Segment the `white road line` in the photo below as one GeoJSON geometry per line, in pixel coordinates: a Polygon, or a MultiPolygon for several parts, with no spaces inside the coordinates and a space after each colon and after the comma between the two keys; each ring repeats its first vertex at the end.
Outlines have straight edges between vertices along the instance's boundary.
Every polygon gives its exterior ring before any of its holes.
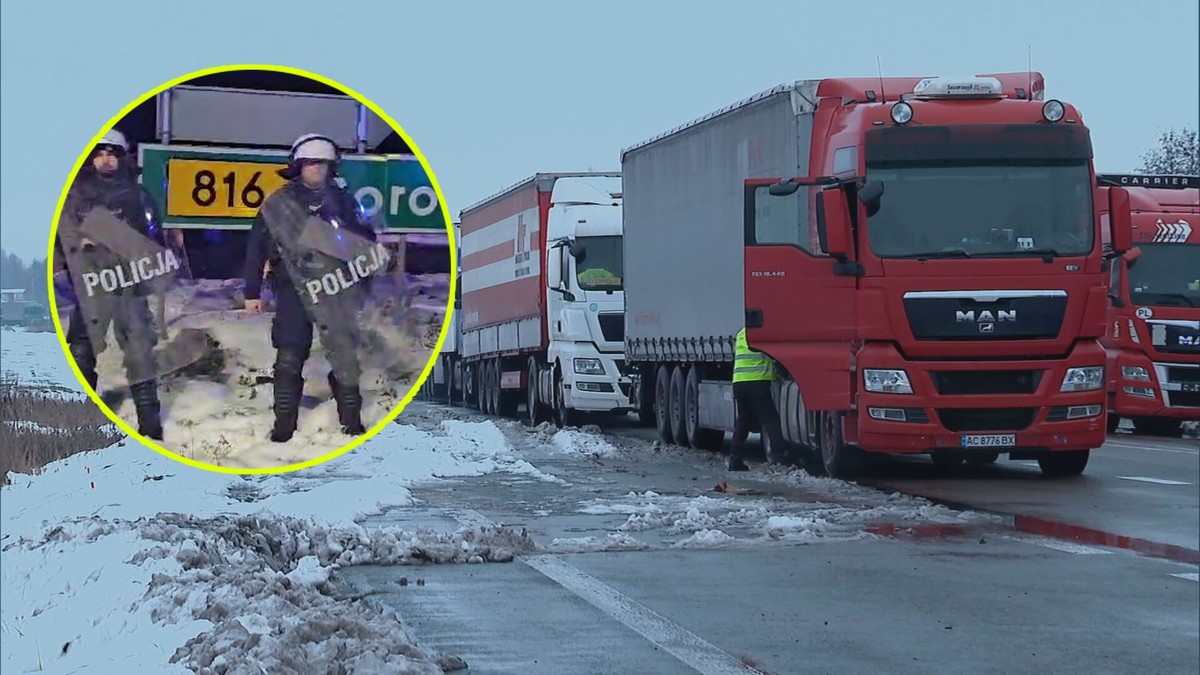
{"type": "Polygon", "coordinates": [[[1194,573],[1181,573],[1171,574],[1170,576],[1192,581],[1196,582],[1200,582],[1200,573],[1192,572],[1194,573]]]}
{"type": "MultiPolygon", "coordinates": [[[[586,574],[552,554],[516,558],[606,614],[618,622],[674,656],[703,675],[734,674],[759,674],[763,672],[751,667],[691,632],[623,594],[599,580],[586,574]]],[[[450,512],[465,527],[498,527],[491,520],[470,508],[450,512]]]]}
{"type": "Polygon", "coordinates": [[[1176,448],[1169,448],[1157,446],[1111,441],[1106,441],[1101,450],[1110,446],[1123,449],[1142,450],[1148,450],[1176,454],[1182,454],[1194,456],[1200,455],[1200,450],[1195,451],[1176,448]]]}
{"type": "Polygon", "coordinates": [[[1117,476],[1118,479],[1156,484],[1165,485],[1192,485],[1188,482],[1178,481],[1138,476],[1117,476]]]}
{"type": "Polygon", "coordinates": [[[1114,551],[1079,544],[1047,538],[1026,536],[1006,536],[1005,538],[1010,540],[1029,544],[1077,555],[1102,555],[1113,554],[1114,551]]]}

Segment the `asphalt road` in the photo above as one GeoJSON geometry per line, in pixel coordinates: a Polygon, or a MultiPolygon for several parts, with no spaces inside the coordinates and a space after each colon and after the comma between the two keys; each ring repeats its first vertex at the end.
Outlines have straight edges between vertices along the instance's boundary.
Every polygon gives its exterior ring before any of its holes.
{"type": "MultiPolygon", "coordinates": [[[[413,490],[420,504],[378,516],[378,524],[445,529],[476,525],[501,525],[527,530],[541,549],[509,563],[346,569],[341,579],[397,611],[417,643],[428,650],[460,656],[470,667],[467,673],[931,673],[1087,672],[1092,673],[1195,673],[1200,662],[1200,568],[1193,564],[1031,534],[1001,516],[946,509],[893,492],[942,491],[952,502],[964,497],[1000,511],[1010,506],[1107,527],[1118,525],[1183,544],[1197,516],[1195,444],[1120,437],[1098,452],[1084,477],[1068,481],[1047,481],[1033,468],[1009,461],[943,476],[921,461],[896,462],[881,490],[754,465],[748,474],[726,473],[718,455],[652,444],[645,429],[624,429],[606,436],[620,451],[613,457],[556,454],[533,432],[514,422],[497,421],[523,458],[569,485],[504,474],[441,481],[413,490]],[[1133,477],[1190,482],[1188,486],[1137,481],[1133,477]],[[424,583],[396,584],[401,574],[424,583]],[[724,480],[731,491],[713,491],[724,480]]],[[[476,416],[415,403],[399,421],[476,416]]]]}

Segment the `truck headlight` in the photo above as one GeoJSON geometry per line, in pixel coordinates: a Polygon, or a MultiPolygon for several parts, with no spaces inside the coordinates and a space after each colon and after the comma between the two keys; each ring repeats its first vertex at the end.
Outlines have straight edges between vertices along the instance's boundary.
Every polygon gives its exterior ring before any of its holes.
{"type": "Polygon", "coordinates": [[[1122,366],[1122,378],[1129,380],[1149,381],[1150,379],[1149,371],[1145,367],[1139,366],[1122,366]]]}
{"type": "Polygon", "coordinates": [[[591,358],[575,358],[573,361],[574,372],[577,374],[592,375],[604,375],[605,373],[602,363],[599,359],[591,358]]]}
{"type": "Polygon", "coordinates": [[[885,369],[865,369],[863,373],[865,389],[869,392],[879,393],[912,394],[913,392],[907,373],[903,370],[885,369]]]}
{"type": "Polygon", "coordinates": [[[1099,365],[1094,367],[1085,367],[1069,368],[1064,376],[1060,391],[1065,392],[1091,391],[1099,389],[1103,386],[1104,367],[1099,365]]]}

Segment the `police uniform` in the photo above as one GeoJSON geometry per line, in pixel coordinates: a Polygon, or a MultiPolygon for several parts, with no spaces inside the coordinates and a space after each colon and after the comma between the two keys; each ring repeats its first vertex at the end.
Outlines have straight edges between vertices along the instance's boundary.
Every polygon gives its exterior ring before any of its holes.
{"type": "Polygon", "coordinates": [[[759,423],[763,433],[769,438],[771,451],[768,458],[773,463],[783,463],[785,443],[782,433],[779,416],[771,392],[771,385],[775,378],[775,365],[771,358],[749,347],[746,337],[746,331],[743,327],[736,335],[733,381],[733,391],[737,406],[737,414],[728,464],[728,469],[743,471],[747,469],[741,453],[754,421],[759,423]]]}
{"type": "Polygon", "coordinates": [[[128,148],[126,140],[119,131],[111,130],[104,135],[95,151],[108,150],[118,157],[118,169],[110,174],[102,173],[89,161],[82,168],[68,192],[63,212],[74,221],[58,231],[55,244],[57,256],[68,266],[76,266],[67,277],[76,299],[66,335],[70,353],[92,389],[97,390],[96,357],[107,348],[105,337],[111,325],[123,356],[123,361],[138,419],[139,434],[161,441],[163,434],[157,390],[157,366],[153,350],[159,338],[147,297],[154,292],[148,281],[87,298],[72,282],[85,273],[114,268],[128,262],[98,242],[84,242],[81,234],[71,231],[95,208],[107,209],[132,230],[161,246],[165,246],[163,234],[158,224],[158,209],[153,199],[136,181],[136,171],[127,162],[128,148]],[[85,304],[88,310],[86,320],[83,309],[85,304]]]}
{"type": "Polygon", "coordinates": [[[342,431],[353,436],[366,432],[361,421],[362,400],[359,385],[361,370],[357,354],[359,339],[357,314],[369,291],[369,277],[314,306],[304,286],[306,280],[318,277],[339,264],[320,252],[307,248],[299,235],[299,220],[314,216],[326,227],[339,229],[373,243],[377,235],[359,216],[358,204],[351,194],[334,182],[338,153],[332,141],[313,133],[297,139],[292,148],[288,166],[279,173],[290,181],[267,197],[257,215],[250,231],[244,274],[246,301],[260,299],[264,264],[270,262],[269,279],[277,301],[271,329],[272,346],[277,350],[273,379],[275,423],[270,440],[285,443],[295,432],[304,382],[302,370],[311,352],[315,326],[319,330],[331,369],[328,378],[336,402],[342,431]],[[300,167],[307,162],[326,162],[331,166],[325,186],[309,188],[300,177],[300,167]],[[271,222],[271,213],[287,213],[287,223],[271,222]]]}

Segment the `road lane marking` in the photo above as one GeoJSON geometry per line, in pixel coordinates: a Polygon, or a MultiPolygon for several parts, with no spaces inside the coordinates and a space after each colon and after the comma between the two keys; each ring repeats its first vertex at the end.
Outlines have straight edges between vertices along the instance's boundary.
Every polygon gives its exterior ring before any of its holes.
{"type": "Polygon", "coordinates": [[[1156,484],[1165,485],[1191,485],[1191,482],[1186,482],[1170,480],[1139,476],[1117,476],[1118,479],[1156,484]]]}
{"type": "Polygon", "coordinates": [[[1147,445],[1133,443],[1129,443],[1114,441],[1106,441],[1101,448],[1101,450],[1110,446],[1123,449],[1142,450],[1148,450],[1168,453],[1189,455],[1193,456],[1200,455],[1200,450],[1195,451],[1176,448],[1170,448],[1146,444],[1147,445]]]}
{"type": "Polygon", "coordinates": [[[1196,582],[1200,582],[1200,573],[1192,572],[1194,573],[1178,573],[1169,575],[1175,577],[1182,579],[1188,580],[1196,582]]]}
{"type": "MultiPolygon", "coordinates": [[[[625,627],[635,632],[703,675],[746,674],[762,675],[762,671],[753,668],[677,624],[621,593],[614,588],[583,572],[556,556],[543,554],[515,558],[600,610],[625,627]]],[[[473,509],[459,509],[448,512],[465,527],[498,528],[497,524],[473,509]]]]}
{"type": "Polygon", "coordinates": [[[1113,551],[1069,542],[1038,537],[1006,536],[1005,538],[1010,540],[1029,544],[1077,555],[1104,555],[1113,554],[1113,551]]]}

